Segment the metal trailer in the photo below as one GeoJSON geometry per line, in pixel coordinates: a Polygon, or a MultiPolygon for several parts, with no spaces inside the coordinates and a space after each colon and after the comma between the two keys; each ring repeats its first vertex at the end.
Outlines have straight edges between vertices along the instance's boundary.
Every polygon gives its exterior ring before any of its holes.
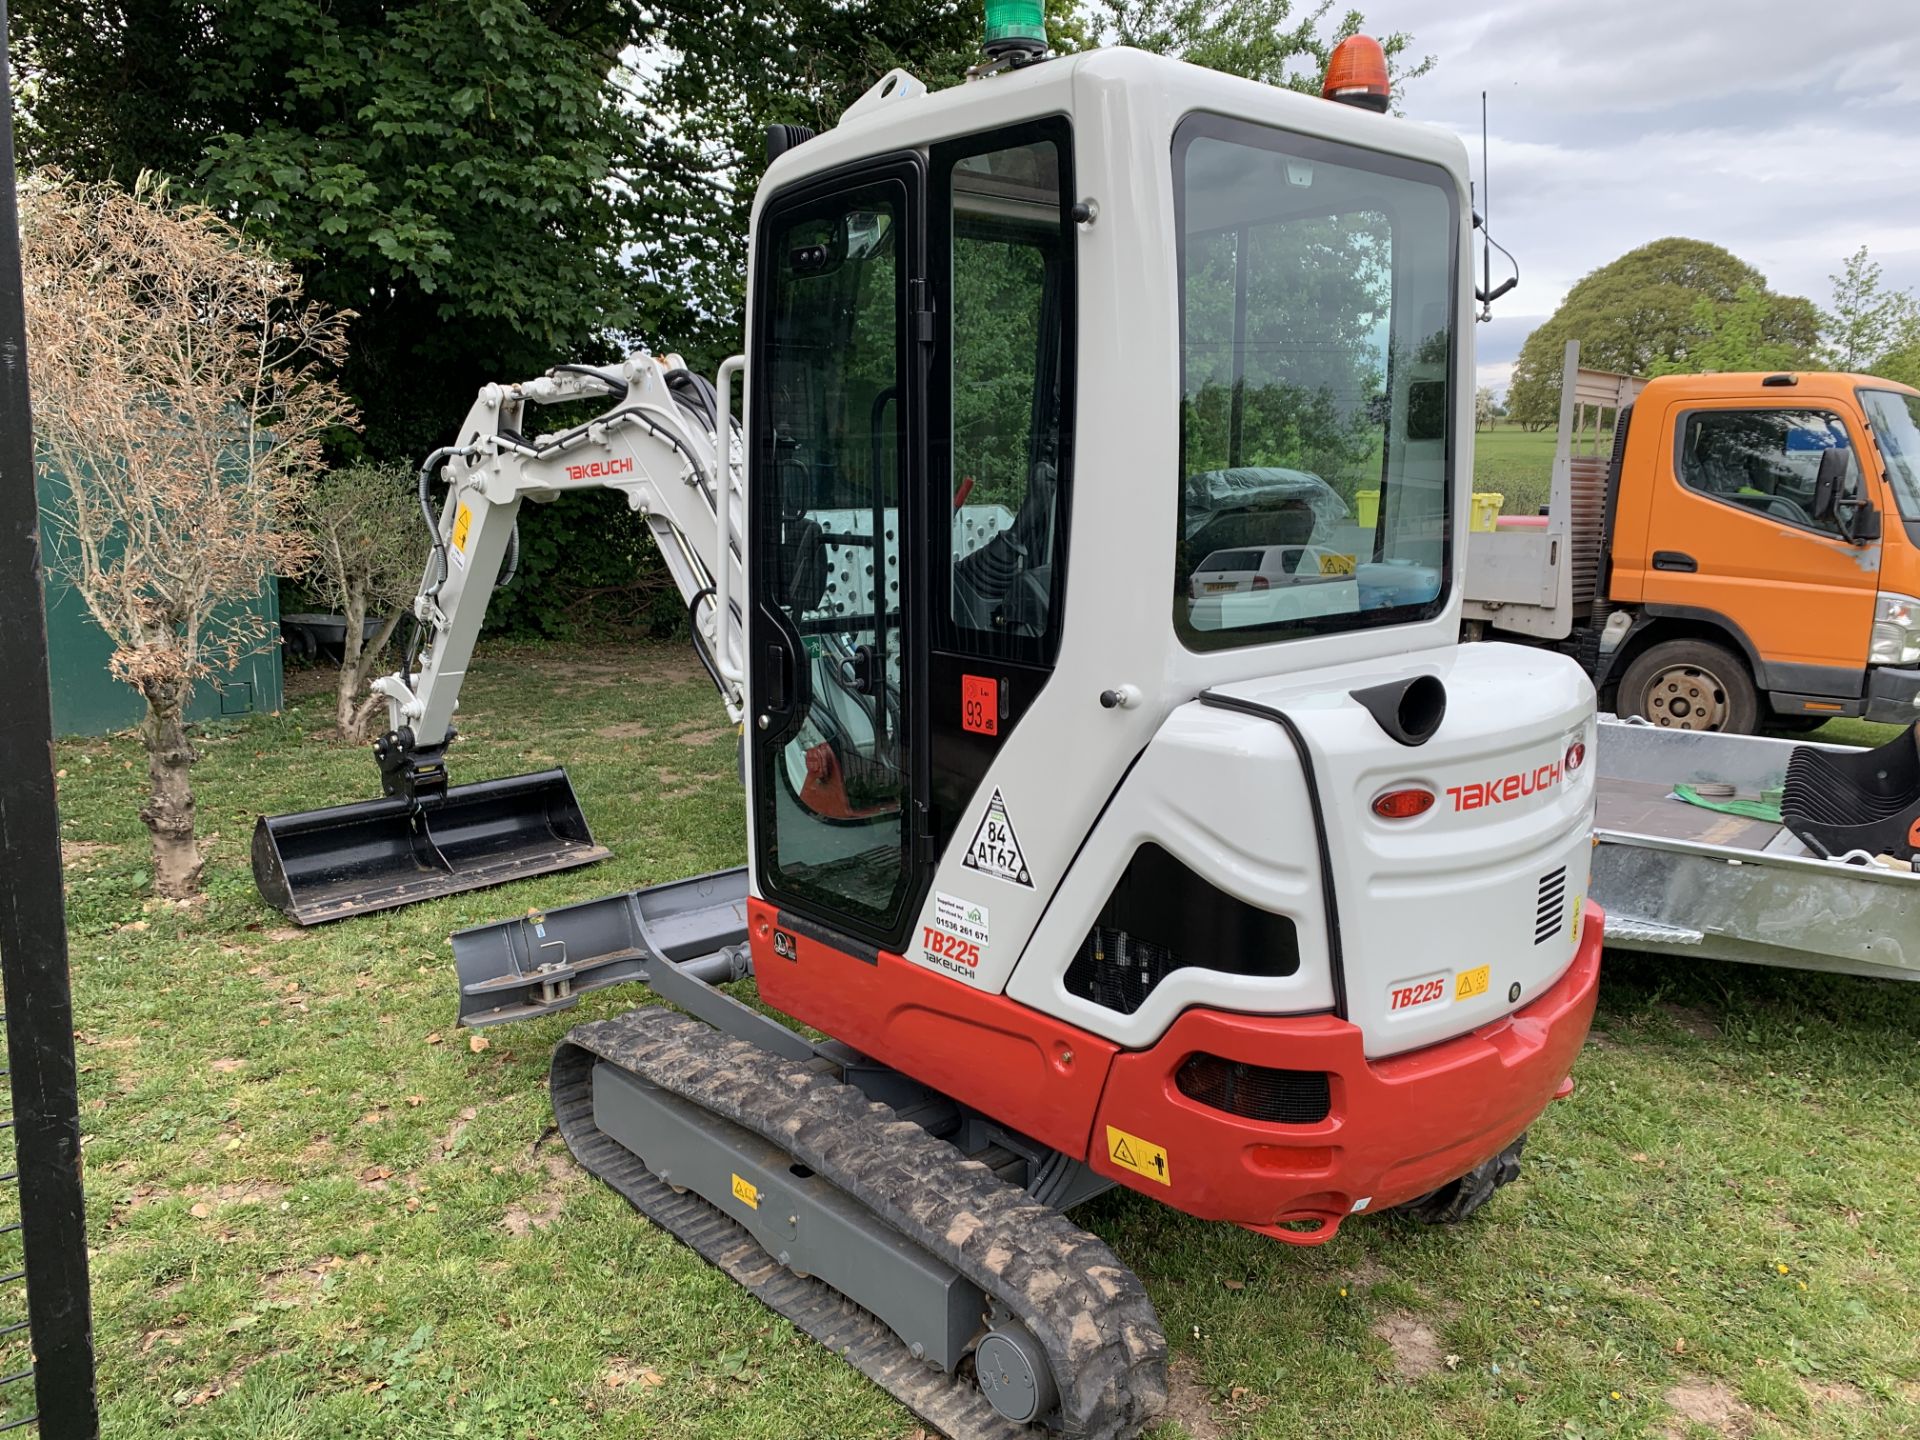
{"type": "Polygon", "coordinates": [[[1603,716],[1598,728],[1596,843],[1591,894],[1606,912],[1606,944],[1613,948],[1881,978],[1920,980],[1920,875],[1857,855],[1851,860],[1818,858],[1780,823],[1715,812],[1673,798],[1674,785],[1713,781],[1732,785],[1744,799],[1783,787],[1789,759],[1803,742],[1705,732],[1682,732],[1603,716]]]}

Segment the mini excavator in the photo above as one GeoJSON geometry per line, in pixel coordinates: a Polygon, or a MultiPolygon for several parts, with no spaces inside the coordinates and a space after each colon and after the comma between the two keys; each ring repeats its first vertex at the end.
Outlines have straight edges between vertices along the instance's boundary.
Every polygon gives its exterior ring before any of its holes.
{"type": "Polygon", "coordinates": [[[418,667],[378,682],[394,713],[382,760],[418,797],[441,768],[452,701],[520,503],[588,484],[620,489],[651,527],[690,606],[698,645],[743,736],[748,865],[467,930],[453,937],[463,1022],[479,1026],[558,1011],[611,984],[642,982],[664,1001],[578,1026],[556,1050],[550,1088],[561,1132],[584,1167],[950,1437],[1133,1436],[1165,1402],[1166,1339],[1139,1279],[1065,1211],[1113,1185],[1290,1244],[1317,1244],[1374,1211],[1458,1221],[1516,1176],[1526,1129],[1569,1081],[1595,1006],[1602,922],[1586,895],[1593,807],[1594,693],[1576,662],[1556,652],[1458,640],[1472,431],[1472,212],[1465,151],[1454,136],[1391,116],[1381,48],[1360,36],[1339,47],[1319,99],[1119,48],[1048,59],[1037,8],[989,26],[989,56],[965,84],[937,93],[895,70],[821,134],[777,126],[753,211],[746,348],[709,386],[650,354],[484,390],[443,460],[449,484],[419,609],[428,638],[418,667]],[[606,407],[591,420],[529,439],[536,407],[591,398],[606,407]],[[748,975],[786,1025],[721,988],[748,975]]]}

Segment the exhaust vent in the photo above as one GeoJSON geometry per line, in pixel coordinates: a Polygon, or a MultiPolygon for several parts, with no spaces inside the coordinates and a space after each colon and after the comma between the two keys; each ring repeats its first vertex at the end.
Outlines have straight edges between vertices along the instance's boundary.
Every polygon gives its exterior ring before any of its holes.
{"type": "Polygon", "coordinates": [[[1565,921],[1566,881],[1566,870],[1564,866],[1542,877],[1539,883],[1536,917],[1536,946],[1544,943],[1560,932],[1565,921]]]}
{"type": "Polygon", "coordinates": [[[1189,1056],[1176,1071],[1176,1085],[1182,1094],[1214,1109],[1269,1123],[1304,1125],[1320,1123],[1329,1116],[1331,1105],[1329,1076],[1324,1072],[1265,1068],[1201,1052],[1189,1056]]]}
{"type": "Polygon", "coordinates": [[[1158,846],[1147,843],[1135,853],[1064,975],[1068,992],[1122,1014],[1135,1013],[1165,977],[1190,966],[1244,976],[1285,977],[1299,969],[1297,934],[1292,919],[1257,909],[1216,889],[1158,846]]]}

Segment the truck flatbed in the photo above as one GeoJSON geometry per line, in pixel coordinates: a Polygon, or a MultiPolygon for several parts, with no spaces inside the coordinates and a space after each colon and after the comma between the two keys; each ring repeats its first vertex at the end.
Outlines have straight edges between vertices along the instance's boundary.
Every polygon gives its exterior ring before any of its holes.
{"type": "Polygon", "coordinates": [[[1599,725],[1593,898],[1607,911],[1607,945],[1614,948],[1884,978],[1920,980],[1920,876],[1910,871],[1816,857],[1781,824],[1708,810],[1673,798],[1675,784],[1730,783],[1741,798],[1754,799],[1783,785],[1788,760],[1799,741],[1669,730],[1606,718],[1599,725]]]}

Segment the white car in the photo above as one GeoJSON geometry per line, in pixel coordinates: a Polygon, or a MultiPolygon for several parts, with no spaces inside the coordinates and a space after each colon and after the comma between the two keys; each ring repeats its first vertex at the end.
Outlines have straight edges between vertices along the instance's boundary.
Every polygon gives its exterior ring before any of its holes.
{"type": "Polygon", "coordinates": [[[1353,558],[1310,543],[1227,548],[1212,552],[1195,568],[1189,583],[1189,597],[1196,600],[1206,595],[1256,591],[1334,576],[1350,577],[1354,568],[1353,558]]]}

